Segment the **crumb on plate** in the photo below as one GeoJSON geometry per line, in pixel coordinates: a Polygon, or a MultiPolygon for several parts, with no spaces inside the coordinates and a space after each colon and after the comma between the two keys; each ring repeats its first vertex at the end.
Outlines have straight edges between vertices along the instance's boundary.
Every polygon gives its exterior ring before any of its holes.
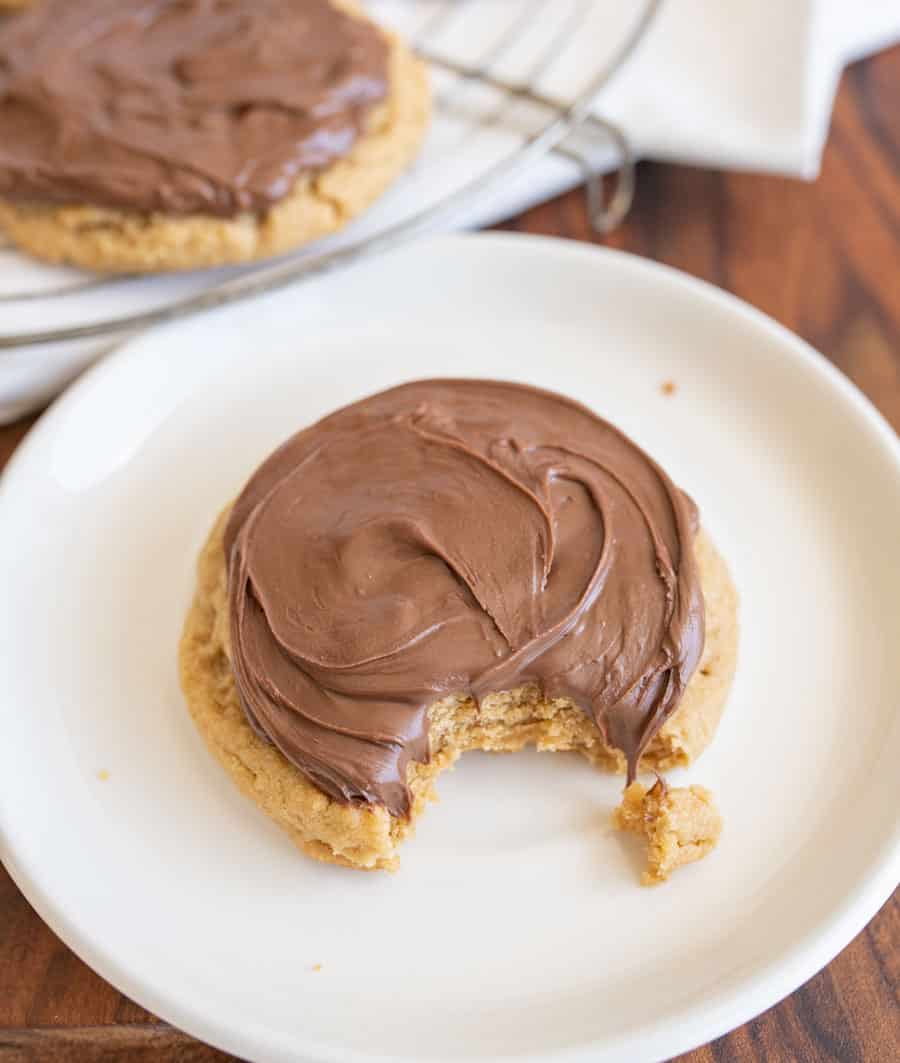
{"type": "Polygon", "coordinates": [[[613,824],[617,829],[644,836],[648,842],[647,867],[642,876],[642,885],[654,885],[666,880],[674,869],[705,857],[716,845],[722,830],[722,820],[709,790],[701,786],[669,788],[661,777],[648,791],[640,782],[633,782],[624,792],[622,801],[613,814],[613,824]]]}

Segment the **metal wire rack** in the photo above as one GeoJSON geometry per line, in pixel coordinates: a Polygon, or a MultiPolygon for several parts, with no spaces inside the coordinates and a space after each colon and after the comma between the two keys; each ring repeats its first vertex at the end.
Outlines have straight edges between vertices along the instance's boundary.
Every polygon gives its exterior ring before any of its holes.
{"type": "MultiPolygon", "coordinates": [[[[442,115],[465,113],[467,97],[474,93],[488,93],[488,106],[482,106],[474,124],[523,129],[508,152],[434,202],[361,237],[319,250],[303,250],[270,263],[231,269],[226,277],[147,309],[79,324],[5,332],[0,325],[0,351],[95,338],[111,341],[137,329],[269,291],[347,265],[362,256],[385,251],[434,226],[447,223],[500,183],[511,180],[536,160],[552,152],[578,167],[585,184],[592,225],[600,233],[610,232],[627,214],[634,194],[633,159],[624,133],[593,112],[603,88],[625,63],[644,36],[663,0],[645,0],[635,5],[634,18],[601,67],[563,101],[535,89],[585,31],[595,6],[594,0],[403,0],[416,25],[405,32],[418,54],[430,63],[435,81],[435,102],[442,115]],[[491,34],[478,33],[478,40],[490,38],[476,57],[462,61],[443,45],[446,39],[467,34],[466,20],[489,17],[491,34]],[[601,174],[593,166],[590,145],[599,143],[607,153],[614,149],[617,175],[612,195],[604,197],[601,174]],[[526,66],[509,77],[510,58],[528,38],[532,44],[526,66]],[[528,111],[529,121],[521,122],[522,108],[528,111]]],[[[19,291],[0,297],[0,322],[4,307],[34,300],[56,300],[139,279],[83,276],[54,288],[19,291]]],[[[452,142],[430,152],[421,167],[441,167],[444,154],[455,150],[452,142]]],[[[399,0],[371,0],[368,6],[376,18],[393,4],[395,10],[399,0]]],[[[0,254],[14,253],[0,246],[0,254]]]]}

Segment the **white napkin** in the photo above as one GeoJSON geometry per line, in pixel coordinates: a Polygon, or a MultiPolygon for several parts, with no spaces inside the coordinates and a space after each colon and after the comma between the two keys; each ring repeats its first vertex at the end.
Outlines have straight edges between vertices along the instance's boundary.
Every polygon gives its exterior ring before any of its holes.
{"type": "Polygon", "coordinates": [[[692,162],[713,168],[759,170],[814,179],[818,172],[837,82],[846,63],[900,39],[900,4],[895,0],[706,0],[676,0],[664,6],[640,56],[611,87],[603,110],[630,131],[640,155],[679,162],[692,162]]]}
{"type": "MultiPolygon", "coordinates": [[[[666,0],[639,49],[599,98],[597,112],[626,132],[637,156],[728,169],[746,169],[814,178],[818,171],[838,76],[846,63],[900,39],[900,1],[884,0],[666,0]]],[[[643,8],[643,0],[371,0],[372,12],[435,54],[471,66],[493,51],[492,73],[513,82],[525,82],[546,95],[568,101],[611,56],[643,8]],[[565,42],[552,62],[545,62],[549,42],[565,42]]],[[[481,86],[434,71],[439,107],[420,162],[368,215],[334,243],[339,244],[380,229],[440,199],[512,151],[546,117],[529,106],[514,105],[481,86]]],[[[84,289],[85,274],[30,263],[13,250],[0,251],[0,334],[90,322],[156,305],[200,289],[235,271],[224,270],[174,277],[111,281],[84,289]],[[27,300],[3,298],[21,292],[47,293],[27,300]]],[[[0,423],[9,422],[47,399],[115,341],[105,340],[0,351],[0,423]]],[[[583,176],[578,166],[556,154],[533,164],[524,175],[491,190],[438,227],[471,227],[499,220],[576,184],[583,176]]],[[[596,166],[612,166],[616,154],[603,137],[580,135],[575,141],[596,166]]]]}

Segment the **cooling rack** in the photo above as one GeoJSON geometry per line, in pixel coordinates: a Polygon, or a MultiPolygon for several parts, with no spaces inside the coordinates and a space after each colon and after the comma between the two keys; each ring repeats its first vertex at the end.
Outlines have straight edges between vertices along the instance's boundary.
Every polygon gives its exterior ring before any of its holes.
{"type": "Polygon", "coordinates": [[[13,354],[25,347],[91,340],[111,342],[136,329],[265,292],[349,264],[361,256],[385,251],[420,233],[451,223],[484,197],[522,176],[532,162],[551,153],[584,180],[592,224],[599,233],[609,232],[626,216],[633,197],[633,161],[625,133],[595,113],[602,89],[629,58],[647,30],[663,0],[635,0],[617,13],[615,33],[604,33],[609,7],[592,0],[370,0],[368,7],[375,17],[398,28],[432,68],[436,113],[434,127],[418,165],[365,218],[345,235],[268,263],[169,277],[103,277],[30,265],[10,247],[0,248],[0,257],[21,267],[22,277],[11,292],[0,291],[0,353],[13,354]],[[108,303],[125,308],[113,313],[94,310],[90,320],[59,324],[69,307],[108,303]],[[15,327],[16,312],[26,307],[42,326],[15,327]],[[612,194],[604,196],[602,172],[616,171],[612,194]],[[472,143],[479,143],[479,170],[471,171],[472,143]]]}

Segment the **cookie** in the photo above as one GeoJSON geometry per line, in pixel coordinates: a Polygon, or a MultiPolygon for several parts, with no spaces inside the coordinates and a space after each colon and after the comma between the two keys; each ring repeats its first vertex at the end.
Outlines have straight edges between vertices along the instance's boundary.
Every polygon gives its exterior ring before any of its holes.
{"type": "MultiPolygon", "coordinates": [[[[120,159],[120,145],[115,145],[115,156],[123,178],[108,181],[101,191],[109,201],[56,202],[72,194],[73,176],[47,182],[47,196],[3,195],[2,151],[0,155],[0,227],[21,250],[52,263],[66,263],[102,272],[145,272],[183,270],[245,262],[275,256],[336,231],[366,210],[413,161],[428,127],[430,104],[427,69],[396,36],[378,33],[380,42],[385,43],[386,94],[381,101],[347,111],[355,117],[362,114],[358,135],[345,153],[342,146],[349,135],[350,119],[316,140],[313,129],[303,150],[314,160],[323,152],[333,156],[326,164],[301,168],[282,196],[272,193],[286,183],[282,170],[297,169],[296,160],[288,160],[254,191],[255,200],[236,177],[233,196],[227,182],[207,193],[210,209],[194,209],[194,182],[179,171],[177,187],[172,192],[163,180],[147,182],[142,194],[148,203],[167,195],[174,209],[134,209],[118,203],[132,193],[136,184],[129,179],[132,158],[120,159]],[[250,208],[233,210],[234,201],[252,200],[250,208]]],[[[334,0],[334,4],[353,16],[346,21],[369,24],[351,3],[334,0]]],[[[200,76],[211,79],[202,55],[177,61],[194,64],[200,76]]],[[[255,134],[241,126],[241,143],[255,134]]],[[[260,134],[255,138],[265,153],[266,136],[260,134]]],[[[254,160],[254,173],[269,164],[254,160]]],[[[235,167],[224,147],[222,157],[235,167]]],[[[269,108],[267,121],[278,121],[269,108]]],[[[280,28],[273,24],[272,32],[276,39],[280,28]]],[[[205,122],[203,115],[189,121],[205,122]]]]}
{"type": "Polygon", "coordinates": [[[709,742],[717,726],[735,666],[737,599],[724,564],[700,528],[698,507],[634,441],[585,406],[552,392],[505,381],[450,379],[406,383],[348,405],[289,438],[260,465],[213,532],[200,560],[199,586],[182,642],[182,681],[192,713],[209,745],[243,787],[314,856],[365,868],[393,867],[399,843],[412,829],[441,771],[468,749],[511,751],[530,744],[545,750],[577,750],[599,767],[624,773],[632,784],[639,769],[665,769],[692,761],[709,742]]]}
{"type": "MultiPolygon", "coordinates": [[[[287,832],[304,853],[320,860],[365,870],[397,868],[400,843],[413,832],[417,820],[435,793],[436,778],[466,750],[513,751],[530,745],[545,751],[576,750],[601,769],[624,772],[626,760],[620,750],[608,746],[594,720],[567,698],[543,699],[533,685],[485,696],[478,711],[472,699],[458,694],[438,700],[429,711],[430,762],[410,764],[407,779],[413,799],[409,817],[395,816],[379,805],[353,805],[329,797],[251,727],[239,699],[230,658],[227,573],[223,541],[230,508],[219,517],[199,558],[197,589],[184,629],[179,652],[181,681],[190,713],[207,746],[240,789],[287,832]]],[[[641,757],[640,770],[658,770],[691,763],[708,746],[719,722],[737,662],[737,594],[725,564],[702,529],[696,539],[695,550],[706,609],[706,639],[700,663],[679,705],[641,757]]],[[[674,865],[664,861],[658,866],[668,873],[674,865]]]]}

